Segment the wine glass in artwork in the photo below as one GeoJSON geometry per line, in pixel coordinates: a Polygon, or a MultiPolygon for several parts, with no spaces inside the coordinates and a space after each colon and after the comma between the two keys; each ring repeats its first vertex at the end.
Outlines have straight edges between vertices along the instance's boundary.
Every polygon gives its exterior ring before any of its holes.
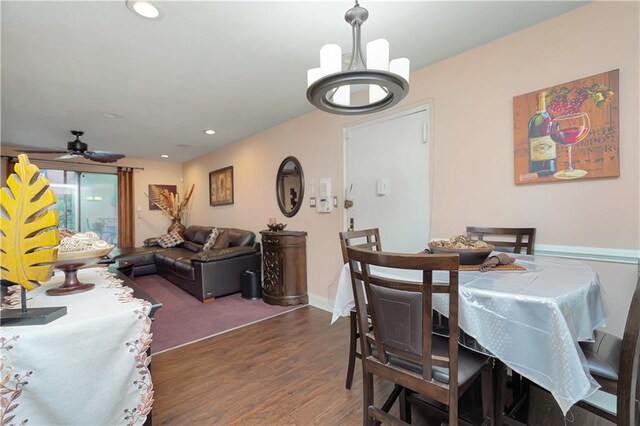
{"type": "Polygon", "coordinates": [[[561,179],[574,179],[584,177],[588,172],[584,170],[574,169],[572,165],[572,146],[582,141],[588,134],[590,130],[590,121],[587,113],[583,112],[579,112],[552,119],[550,130],[550,136],[552,140],[558,144],[567,146],[568,154],[568,164],[567,168],[554,174],[554,177],[561,179]]]}

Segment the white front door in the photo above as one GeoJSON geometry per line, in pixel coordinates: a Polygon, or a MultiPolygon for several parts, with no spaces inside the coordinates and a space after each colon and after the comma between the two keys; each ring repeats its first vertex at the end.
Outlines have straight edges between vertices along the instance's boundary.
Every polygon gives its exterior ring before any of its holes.
{"type": "Polygon", "coordinates": [[[347,129],[345,133],[345,192],[346,198],[353,201],[353,207],[345,210],[345,228],[349,228],[353,223],[353,229],[357,230],[378,227],[381,233],[383,251],[418,252],[427,247],[429,237],[430,213],[430,157],[427,129],[428,111],[426,107],[421,110],[392,118],[380,120],[347,129]]]}

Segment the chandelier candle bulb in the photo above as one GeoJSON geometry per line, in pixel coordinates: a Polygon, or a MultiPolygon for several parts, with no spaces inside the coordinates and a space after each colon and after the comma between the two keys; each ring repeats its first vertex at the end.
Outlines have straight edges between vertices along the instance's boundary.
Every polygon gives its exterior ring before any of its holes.
{"type": "Polygon", "coordinates": [[[341,71],[342,54],[341,47],[336,44],[327,44],[321,48],[320,53],[320,63],[321,73],[323,77],[330,74],[336,73],[341,71]]]}
{"type": "Polygon", "coordinates": [[[389,71],[393,73],[397,74],[404,78],[409,83],[410,67],[410,62],[408,58],[398,58],[393,60],[389,64],[389,71]]]}
{"type": "MultiPolygon", "coordinates": [[[[378,39],[368,43],[366,47],[366,53],[367,69],[374,69],[384,71],[389,71],[389,42],[385,39],[378,39]]],[[[369,85],[369,102],[372,103],[382,100],[386,96],[387,92],[381,87],[377,85],[369,85]]]]}
{"type": "Polygon", "coordinates": [[[308,86],[309,86],[322,77],[322,72],[321,68],[312,68],[314,69],[309,69],[307,72],[307,78],[308,86]]]}

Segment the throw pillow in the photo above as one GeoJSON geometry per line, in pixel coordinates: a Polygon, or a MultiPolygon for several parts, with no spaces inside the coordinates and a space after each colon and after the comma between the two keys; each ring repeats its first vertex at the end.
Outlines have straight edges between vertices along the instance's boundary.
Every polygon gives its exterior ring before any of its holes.
{"type": "Polygon", "coordinates": [[[218,237],[215,242],[213,249],[215,249],[228,248],[230,244],[229,240],[229,236],[227,231],[228,230],[224,229],[219,231],[219,233],[218,237]]]}
{"type": "Polygon", "coordinates": [[[172,231],[171,233],[163,235],[158,238],[158,243],[161,247],[166,248],[176,247],[184,242],[184,240],[177,231],[172,231]]]}
{"type": "Polygon", "coordinates": [[[219,231],[214,227],[208,237],[203,246],[202,251],[209,251],[209,250],[213,249],[215,242],[219,235],[219,231]]]}

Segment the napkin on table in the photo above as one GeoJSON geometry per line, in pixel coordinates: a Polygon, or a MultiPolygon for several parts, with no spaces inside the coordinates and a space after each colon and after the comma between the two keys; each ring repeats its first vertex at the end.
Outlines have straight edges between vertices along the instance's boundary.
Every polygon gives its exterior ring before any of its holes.
{"type": "Polygon", "coordinates": [[[512,257],[505,253],[500,253],[490,257],[485,262],[481,264],[479,268],[480,272],[486,272],[490,270],[494,267],[498,265],[506,265],[511,264],[515,262],[515,258],[512,257]]]}

